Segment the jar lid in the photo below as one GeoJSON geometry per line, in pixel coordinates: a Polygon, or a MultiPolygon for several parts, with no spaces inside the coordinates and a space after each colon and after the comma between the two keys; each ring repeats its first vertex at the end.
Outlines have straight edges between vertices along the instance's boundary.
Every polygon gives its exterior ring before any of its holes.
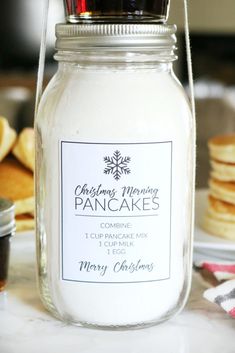
{"type": "Polygon", "coordinates": [[[56,44],[56,49],[61,50],[70,51],[68,50],[85,49],[91,47],[101,48],[108,47],[116,48],[121,47],[129,47],[136,48],[147,47],[152,48],[156,47],[161,48],[169,48],[174,47],[176,40],[175,34],[177,29],[176,25],[154,24],[74,24],[56,24],[56,35],[57,39],[56,44]]]}
{"type": "Polygon", "coordinates": [[[6,235],[10,234],[15,231],[15,224],[14,209],[15,207],[13,202],[7,199],[0,198],[0,237],[6,236],[6,235]]]}

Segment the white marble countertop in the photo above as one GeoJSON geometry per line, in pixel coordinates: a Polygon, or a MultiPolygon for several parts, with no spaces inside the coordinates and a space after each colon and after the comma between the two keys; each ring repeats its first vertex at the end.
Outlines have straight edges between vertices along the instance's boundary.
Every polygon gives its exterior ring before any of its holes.
{"type": "Polygon", "coordinates": [[[7,292],[0,294],[0,353],[7,353],[107,353],[235,353],[235,320],[226,315],[221,309],[203,299],[202,294],[205,288],[198,275],[194,275],[192,289],[188,304],[181,314],[169,321],[160,325],[142,330],[122,331],[105,331],[81,328],[67,325],[53,318],[45,310],[40,301],[37,290],[35,276],[35,263],[34,238],[32,233],[16,235],[12,242],[11,262],[7,292]]]}

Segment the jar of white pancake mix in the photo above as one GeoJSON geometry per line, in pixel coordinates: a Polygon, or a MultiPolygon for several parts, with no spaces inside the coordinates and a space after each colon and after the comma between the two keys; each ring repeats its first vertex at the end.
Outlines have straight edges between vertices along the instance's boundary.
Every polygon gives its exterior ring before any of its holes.
{"type": "Polygon", "coordinates": [[[61,24],[56,27],[58,71],[45,90],[40,103],[36,120],[36,180],[38,273],[41,296],[46,307],[57,317],[65,321],[79,325],[108,328],[139,327],[158,323],[171,317],[182,309],[188,296],[191,272],[191,236],[194,142],[193,120],[190,107],[183,88],[175,76],[172,67],[175,56],[176,26],[153,24],[76,24],[61,24]]]}

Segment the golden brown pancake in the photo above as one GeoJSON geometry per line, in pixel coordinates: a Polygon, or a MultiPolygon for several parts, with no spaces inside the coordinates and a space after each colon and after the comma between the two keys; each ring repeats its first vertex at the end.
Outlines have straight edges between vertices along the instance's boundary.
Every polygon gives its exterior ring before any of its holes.
{"type": "Polygon", "coordinates": [[[203,227],[208,233],[224,238],[235,241],[235,222],[227,221],[219,219],[213,217],[207,212],[204,219],[203,227]]]}
{"type": "Polygon", "coordinates": [[[204,219],[203,228],[208,232],[215,235],[229,239],[235,240],[235,133],[233,134],[216,136],[210,139],[208,143],[211,160],[211,178],[209,181],[209,189],[208,208],[204,219]]]}
{"type": "Polygon", "coordinates": [[[34,171],[34,132],[33,128],[26,128],[21,131],[21,132],[18,137],[17,141],[12,151],[15,156],[21,163],[32,171],[34,171]]]}
{"type": "Polygon", "coordinates": [[[210,193],[213,197],[219,200],[234,204],[235,204],[235,182],[227,182],[221,181],[211,178],[209,181],[210,193]]]}
{"type": "Polygon", "coordinates": [[[235,164],[233,163],[223,163],[215,160],[211,160],[211,165],[212,169],[211,173],[211,177],[218,180],[223,181],[229,181],[235,182],[235,164]]]}
{"type": "Polygon", "coordinates": [[[16,214],[28,213],[33,212],[34,208],[34,190],[33,173],[27,169],[14,158],[8,158],[0,163],[0,197],[7,198],[11,199],[15,204],[16,208],[14,209],[16,214]]]}
{"type": "Polygon", "coordinates": [[[20,215],[17,215],[16,218],[16,231],[20,231],[31,230],[34,228],[34,219],[32,215],[28,214],[24,214],[20,215]]]}
{"type": "Polygon", "coordinates": [[[230,221],[235,222],[235,205],[230,203],[219,200],[210,195],[209,194],[208,201],[208,213],[210,216],[219,220],[230,221]]]}
{"type": "Polygon", "coordinates": [[[6,118],[2,117],[0,117],[0,161],[2,161],[12,149],[14,145],[16,138],[16,134],[15,130],[10,127],[8,122],[6,118]]]}
{"type": "Polygon", "coordinates": [[[235,145],[235,133],[231,134],[229,134],[219,135],[215,136],[210,139],[209,140],[209,144],[220,146],[222,146],[235,145]]]}
{"type": "Polygon", "coordinates": [[[211,158],[212,158],[218,161],[231,163],[235,163],[235,134],[232,134],[228,135],[224,135],[216,136],[210,139],[208,143],[209,150],[211,158]]]}

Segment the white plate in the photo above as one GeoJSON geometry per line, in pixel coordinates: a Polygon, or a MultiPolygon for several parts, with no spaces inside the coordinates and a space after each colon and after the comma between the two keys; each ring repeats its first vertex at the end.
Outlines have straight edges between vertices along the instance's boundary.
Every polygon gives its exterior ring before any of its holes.
{"type": "Polygon", "coordinates": [[[203,248],[196,248],[198,249],[194,249],[193,258],[193,260],[195,264],[206,261],[212,262],[216,262],[220,261],[225,262],[229,261],[230,263],[232,260],[233,264],[235,260],[235,251],[233,250],[230,251],[226,250],[203,248]]]}
{"type": "Polygon", "coordinates": [[[204,231],[201,226],[206,209],[207,205],[207,200],[208,190],[206,189],[196,190],[195,205],[195,222],[194,245],[194,249],[211,249],[229,251],[235,251],[235,242],[214,236],[204,231]]]}

